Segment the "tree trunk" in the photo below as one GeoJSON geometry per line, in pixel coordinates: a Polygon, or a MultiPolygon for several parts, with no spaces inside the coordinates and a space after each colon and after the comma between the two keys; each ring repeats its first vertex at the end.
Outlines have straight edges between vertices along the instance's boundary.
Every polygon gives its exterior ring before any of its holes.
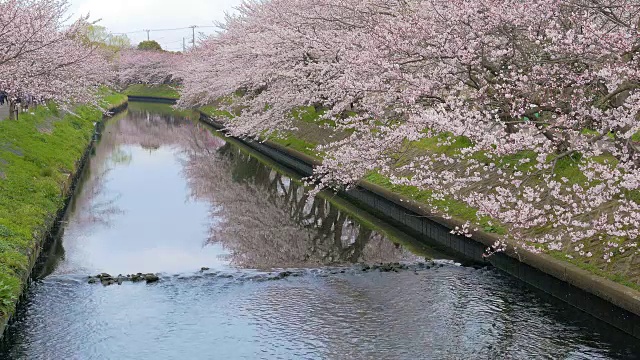
{"type": "Polygon", "coordinates": [[[11,120],[15,120],[16,118],[16,107],[14,102],[10,100],[8,100],[9,108],[9,119],[11,120]]]}

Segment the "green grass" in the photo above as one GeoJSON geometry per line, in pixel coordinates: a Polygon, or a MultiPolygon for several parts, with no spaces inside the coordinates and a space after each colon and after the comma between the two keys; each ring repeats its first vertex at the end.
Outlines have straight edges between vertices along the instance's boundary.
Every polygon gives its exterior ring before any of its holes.
{"type": "Polygon", "coordinates": [[[132,85],[126,89],[123,93],[124,95],[137,96],[152,97],[170,99],[179,99],[180,95],[179,91],[173,86],[165,85],[150,86],[148,85],[138,84],[136,85],[132,85]]]}
{"type": "Polygon", "coordinates": [[[270,138],[269,140],[283,146],[293,149],[317,159],[321,158],[320,157],[318,151],[316,150],[317,144],[298,138],[290,134],[283,136],[270,138]]]}
{"type": "Polygon", "coordinates": [[[116,108],[124,104],[128,101],[127,95],[121,93],[115,92],[108,88],[103,86],[99,89],[98,94],[101,99],[101,106],[108,108],[116,108]]]}
{"type": "MultiPolygon", "coordinates": [[[[306,140],[291,133],[278,132],[276,136],[269,137],[269,140],[280,145],[293,149],[317,159],[321,157],[316,149],[318,145],[316,142],[306,139],[306,140]]],[[[292,115],[306,123],[315,124],[319,119],[321,112],[316,112],[315,107],[306,107],[304,108],[292,111],[292,115]]],[[[198,108],[203,113],[214,118],[222,118],[231,119],[235,116],[228,111],[222,110],[213,105],[198,108]]]]}
{"type": "MultiPolygon", "coordinates": [[[[64,193],[69,184],[70,175],[77,171],[78,162],[91,140],[95,123],[102,118],[102,110],[82,105],[73,110],[75,114],[64,114],[54,105],[40,106],[29,113],[22,113],[17,121],[11,120],[0,121],[0,317],[7,317],[15,311],[15,301],[21,293],[24,285],[22,281],[30,272],[30,254],[47,231],[64,202],[64,193]],[[42,131],[42,124],[47,124],[48,131],[42,131]]],[[[110,108],[121,105],[122,96],[110,93],[105,95],[110,108]]]]}
{"type": "Polygon", "coordinates": [[[572,259],[567,257],[565,252],[558,251],[554,251],[549,254],[555,258],[562,261],[568,262],[582,269],[604,278],[608,279],[612,281],[626,286],[638,291],[640,291],[640,285],[634,282],[629,280],[621,274],[613,273],[605,271],[598,267],[592,264],[586,263],[577,259],[572,259]]]}
{"type": "Polygon", "coordinates": [[[447,133],[443,133],[435,136],[427,137],[411,143],[409,145],[410,147],[423,150],[450,155],[459,154],[461,149],[472,146],[472,142],[468,138],[461,136],[454,137],[452,134],[447,133]],[[442,145],[441,143],[446,140],[452,144],[449,145],[442,145]]]}
{"type": "Polygon", "coordinates": [[[228,111],[218,109],[218,108],[212,105],[208,106],[205,106],[198,109],[203,112],[206,115],[216,118],[224,118],[231,119],[235,116],[234,115],[228,111]]]}
{"type": "Polygon", "coordinates": [[[336,127],[336,122],[332,120],[322,119],[320,118],[325,114],[326,110],[319,110],[312,106],[307,106],[292,110],[292,116],[296,119],[303,122],[307,123],[311,123],[323,126],[336,127]]]}
{"type": "MultiPolygon", "coordinates": [[[[584,135],[597,136],[601,134],[597,131],[590,129],[585,128],[580,131],[581,134],[584,135]]],[[[610,132],[605,135],[610,139],[615,139],[615,137],[614,133],[610,132]]]]}
{"type": "Polygon", "coordinates": [[[111,93],[103,98],[104,104],[109,108],[116,108],[128,102],[128,99],[126,95],[119,93],[111,93]]]}
{"type": "Polygon", "coordinates": [[[485,216],[478,218],[477,214],[478,210],[467,205],[463,202],[447,198],[434,200],[432,191],[426,190],[422,190],[414,186],[400,185],[393,184],[389,179],[375,172],[367,175],[365,180],[391,191],[423,204],[432,204],[436,206],[441,210],[446,209],[447,214],[459,220],[465,221],[478,222],[484,232],[493,233],[503,235],[507,233],[506,227],[500,224],[495,220],[489,217],[485,216]]]}

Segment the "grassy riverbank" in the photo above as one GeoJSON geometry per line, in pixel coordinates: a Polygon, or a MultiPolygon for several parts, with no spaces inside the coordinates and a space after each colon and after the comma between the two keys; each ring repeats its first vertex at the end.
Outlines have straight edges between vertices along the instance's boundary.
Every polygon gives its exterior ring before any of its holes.
{"type": "MultiPolygon", "coordinates": [[[[73,114],[62,110],[54,105],[40,106],[26,113],[21,113],[18,121],[0,121],[0,319],[5,319],[15,311],[15,304],[25,285],[23,282],[30,272],[36,250],[55,218],[70,190],[71,180],[80,165],[80,160],[91,141],[95,125],[103,116],[102,111],[88,106],[81,106],[74,109],[73,114]]],[[[103,107],[114,108],[122,105],[127,101],[126,96],[105,91],[103,93],[103,107]]]]}
{"type": "Polygon", "coordinates": [[[175,87],[168,85],[158,85],[154,86],[140,85],[130,85],[123,93],[125,95],[131,96],[150,97],[166,99],[179,99],[180,97],[179,91],[175,87]]]}

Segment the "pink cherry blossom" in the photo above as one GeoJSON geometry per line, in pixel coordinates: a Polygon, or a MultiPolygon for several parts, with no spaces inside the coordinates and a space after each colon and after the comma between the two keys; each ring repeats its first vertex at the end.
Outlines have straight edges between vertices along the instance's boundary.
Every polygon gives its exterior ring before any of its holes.
{"type": "Polygon", "coordinates": [[[0,3],[0,90],[8,95],[9,100],[14,102],[18,99],[27,100],[38,103],[53,101],[63,104],[90,102],[95,102],[96,91],[99,86],[108,82],[113,76],[106,57],[98,47],[89,43],[86,34],[88,24],[85,16],[70,24],[65,24],[68,19],[65,14],[69,4],[64,0],[8,0],[0,3]]]}
{"type": "Polygon", "coordinates": [[[214,103],[239,114],[225,123],[233,135],[260,137],[296,127],[291,109],[310,105],[327,110],[323,116],[336,122],[336,131],[349,131],[350,137],[324,146],[325,162],[314,171],[321,186],[354,185],[372,170],[380,173],[396,184],[413,186],[433,193],[428,201],[432,211],[447,218],[453,216],[442,200],[456,201],[478,210],[475,224],[465,224],[466,234],[490,218],[509,229],[492,250],[504,250],[506,245],[533,251],[565,251],[568,256],[588,258],[598,253],[606,260],[636,252],[640,225],[640,152],[632,136],[640,131],[640,3],[634,0],[435,0],[292,0],[246,1],[238,9],[237,15],[228,16],[219,33],[204,40],[200,47],[186,56],[179,76],[185,81],[180,106],[196,106],[214,103]],[[396,155],[407,147],[407,142],[437,136],[439,148],[457,146],[457,151],[421,151],[411,161],[399,163],[396,155]]]}
{"type": "Polygon", "coordinates": [[[133,84],[146,84],[150,85],[169,84],[174,84],[179,82],[176,76],[183,55],[164,51],[154,51],[146,50],[127,49],[120,52],[116,58],[118,73],[117,83],[122,87],[126,87],[133,84]]]}

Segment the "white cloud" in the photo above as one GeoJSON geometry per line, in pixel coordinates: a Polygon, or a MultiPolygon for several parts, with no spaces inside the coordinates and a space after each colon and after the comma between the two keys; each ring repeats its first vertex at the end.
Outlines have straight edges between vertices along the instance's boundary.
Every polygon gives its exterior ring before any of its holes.
{"type": "MultiPolygon", "coordinates": [[[[211,26],[216,21],[222,20],[225,12],[232,11],[234,6],[238,6],[241,0],[183,0],[179,1],[171,0],[71,0],[71,11],[74,17],[89,14],[92,21],[103,19],[98,23],[115,33],[125,33],[147,29],[168,29],[188,27],[192,25],[205,26],[211,26]]],[[[152,32],[150,37],[160,43],[169,50],[181,50],[183,37],[190,41],[192,36],[191,28],[186,30],[174,31],[152,32]]],[[[145,39],[147,35],[144,31],[128,35],[134,44],[145,39]]],[[[197,29],[197,32],[210,33],[216,29],[207,28],[197,29]]]]}

